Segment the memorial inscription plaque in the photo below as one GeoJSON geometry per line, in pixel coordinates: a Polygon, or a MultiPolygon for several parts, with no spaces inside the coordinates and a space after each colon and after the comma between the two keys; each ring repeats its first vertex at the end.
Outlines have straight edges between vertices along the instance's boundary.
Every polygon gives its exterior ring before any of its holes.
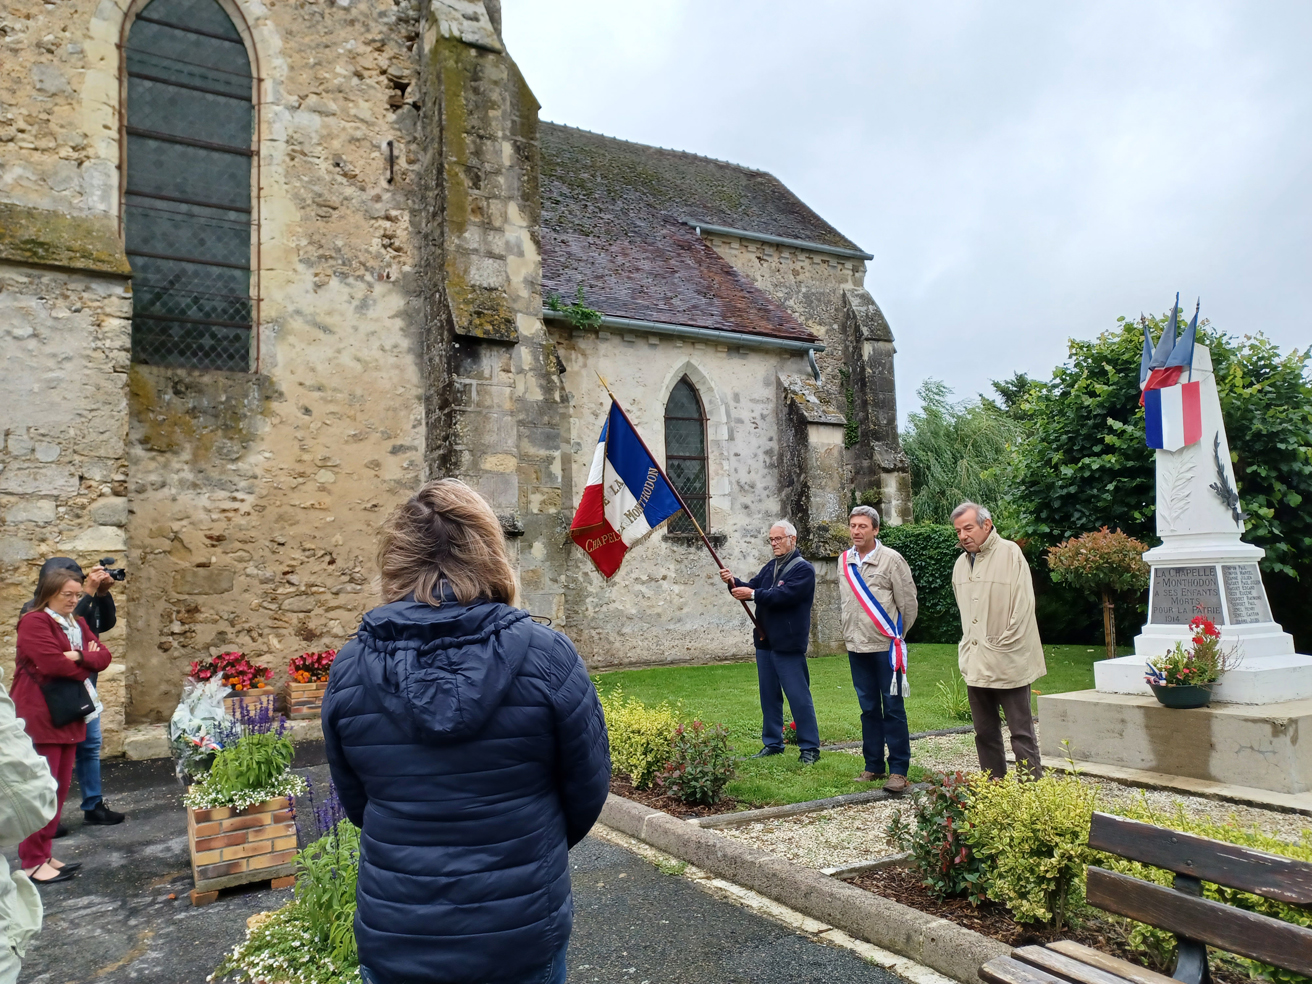
{"type": "Polygon", "coordinates": [[[1153,624],[1186,624],[1199,614],[1218,622],[1222,619],[1220,588],[1216,566],[1197,566],[1193,567],[1158,567],[1154,568],[1149,622],[1153,624]]]}
{"type": "Polygon", "coordinates": [[[1258,565],[1254,564],[1222,565],[1222,576],[1230,624],[1240,624],[1270,622],[1272,618],[1258,565]]]}

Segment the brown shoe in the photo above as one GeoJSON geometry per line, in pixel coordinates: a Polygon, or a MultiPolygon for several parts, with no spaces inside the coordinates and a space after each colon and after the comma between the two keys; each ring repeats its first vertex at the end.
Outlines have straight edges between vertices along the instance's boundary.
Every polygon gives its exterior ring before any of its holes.
{"type": "Polygon", "coordinates": [[[909,786],[908,780],[905,776],[897,774],[892,774],[887,780],[883,788],[888,793],[894,795],[900,795],[906,792],[909,786]]]}
{"type": "Polygon", "coordinates": [[[858,776],[854,777],[853,781],[858,782],[869,782],[882,780],[886,778],[886,773],[875,773],[868,771],[863,771],[858,776]]]}

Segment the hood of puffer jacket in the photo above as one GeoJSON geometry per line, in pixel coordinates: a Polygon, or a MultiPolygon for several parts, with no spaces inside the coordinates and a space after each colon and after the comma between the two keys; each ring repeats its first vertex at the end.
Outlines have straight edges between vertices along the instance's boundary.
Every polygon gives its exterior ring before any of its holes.
{"type": "Polygon", "coordinates": [[[527,612],[499,603],[479,601],[467,604],[448,599],[438,608],[406,598],[367,612],[356,636],[361,648],[359,655],[363,682],[395,721],[402,722],[416,742],[435,744],[464,740],[477,733],[503,701],[530,648],[534,625],[527,612]]]}

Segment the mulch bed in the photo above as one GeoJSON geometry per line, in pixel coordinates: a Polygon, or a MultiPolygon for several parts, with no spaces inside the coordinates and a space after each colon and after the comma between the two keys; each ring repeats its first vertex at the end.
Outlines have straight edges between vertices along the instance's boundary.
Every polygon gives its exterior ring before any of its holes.
{"type": "Polygon", "coordinates": [[[615,794],[667,813],[680,819],[693,819],[734,812],[738,810],[738,802],[729,797],[712,806],[694,806],[686,804],[655,789],[637,790],[626,778],[611,776],[610,791],[615,794]]]}
{"type": "MultiPolygon", "coordinates": [[[[1144,963],[1139,956],[1125,949],[1109,925],[1095,918],[1082,920],[1078,926],[1066,926],[1060,932],[1040,926],[1016,923],[1003,905],[989,901],[975,907],[963,899],[939,899],[920,883],[920,876],[911,868],[891,867],[865,873],[850,880],[852,884],[918,910],[935,915],[1014,947],[1045,944],[1061,939],[1071,940],[1137,964],[1144,963]]],[[[1221,984],[1252,984],[1246,974],[1213,961],[1211,971],[1213,979],[1221,984]]]]}

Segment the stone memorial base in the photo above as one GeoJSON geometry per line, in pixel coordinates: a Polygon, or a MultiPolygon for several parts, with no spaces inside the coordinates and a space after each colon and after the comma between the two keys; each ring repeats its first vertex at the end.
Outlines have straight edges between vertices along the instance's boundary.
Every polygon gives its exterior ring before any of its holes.
{"type": "Polygon", "coordinates": [[[1088,691],[1038,696],[1041,753],[1045,761],[1072,760],[1291,794],[1312,792],[1312,758],[1305,746],[1299,755],[1299,734],[1312,735],[1312,698],[1255,706],[1228,704],[1185,710],[1163,708],[1153,697],[1088,691]]]}
{"type": "MultiPolygon", "coordinates": [[[[1227,671],[1213,688],[1213,704],[1226,703],[1252,705],[1267,705],[1312,698],[1312,657],[1291,653],[1286,655],[1246,658],[1235,669],[1227,671]]],[[[1145,680],[1147,656],[1137,655],[1101,661],[1094,663],[1095,688],[1100,693],[1153,696],[1145,680]]],[[[1166,645],[1150,652],[1155,655],[1165,653],[1170,646],[1166,645]]]]}

